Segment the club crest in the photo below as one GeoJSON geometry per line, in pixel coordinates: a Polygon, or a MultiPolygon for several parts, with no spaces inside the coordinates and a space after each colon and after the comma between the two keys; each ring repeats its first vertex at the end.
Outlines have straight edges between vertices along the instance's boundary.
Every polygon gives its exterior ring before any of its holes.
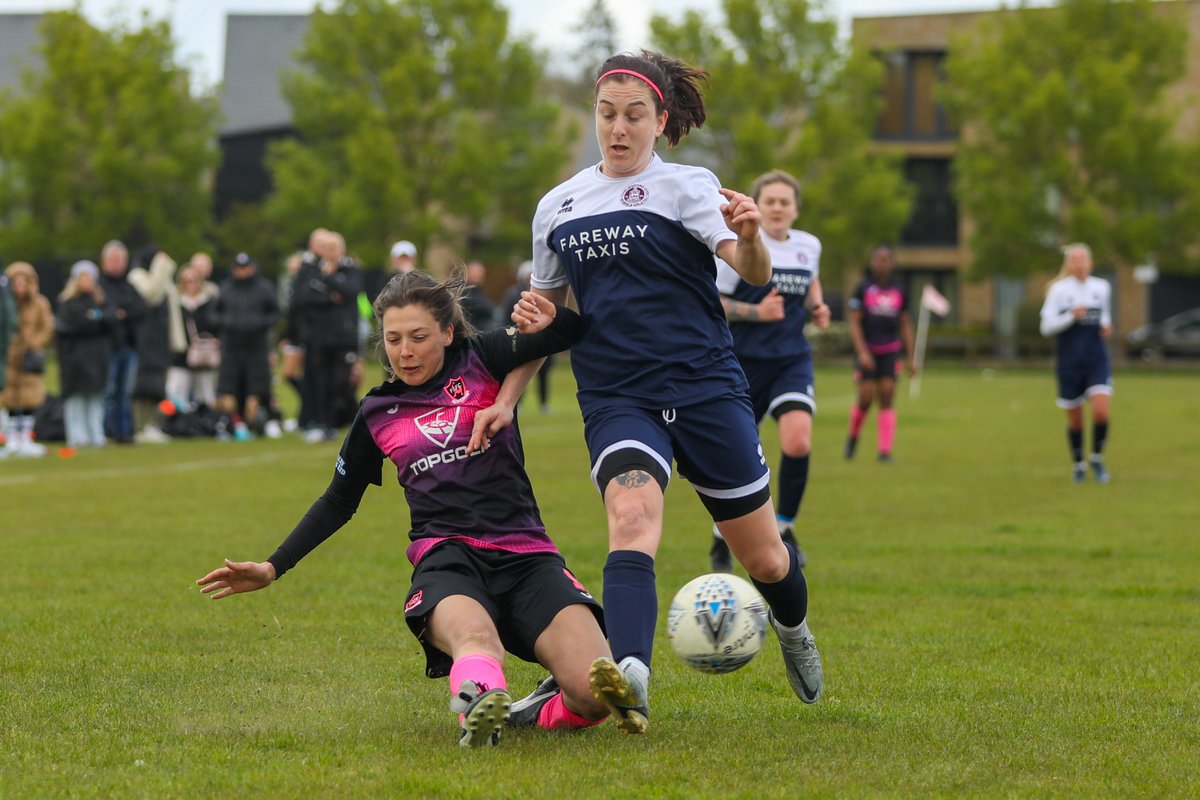
{"type": "Polygon", "coordinates": [[[464,401],[468,398],[470,393],[462,377],[458,376],[450,379],[444,387],[446,393],[455,404],[460,403],[464,401]]]}
{"type": "Polygon", "coordinates": [[[628,207],[640,206],[646,202],[648,198],[648,190],[644,185],[636,184],[627,188],[623,193],[621,197],[621,202],[628,207]]]}

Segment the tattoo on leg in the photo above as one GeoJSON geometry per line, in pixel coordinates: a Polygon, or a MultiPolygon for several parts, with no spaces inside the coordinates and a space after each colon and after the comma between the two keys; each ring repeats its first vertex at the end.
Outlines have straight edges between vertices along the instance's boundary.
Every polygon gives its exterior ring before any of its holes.
{"type": "Polygon", "coordinates": [[[618,484],[626,488],[639,488],[647,484],[652,478],[647,472],[640,470],[633,470],[617,476],[615,480],[618,484]]]}

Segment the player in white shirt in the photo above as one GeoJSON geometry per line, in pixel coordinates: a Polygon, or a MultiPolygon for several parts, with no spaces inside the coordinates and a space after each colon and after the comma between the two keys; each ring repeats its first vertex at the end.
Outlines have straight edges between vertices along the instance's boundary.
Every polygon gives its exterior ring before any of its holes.
{"type": "Polygon", "coordinates": [[[1063,264],[1057,277],[1050,283],[1040,315],[1040,330],[1043,336],[1056,336],[1057,405],[1067,411],[1068,439],[1073,461],[1073,480],[1078,483],[1085,481],[1087,471],[1083,456],[1083,407],[1086,401],[1091,407],[1092,429],[1092,453],[1089,460],[1096,480],[1103,484],[1109,483],[1109,474],[1103,462],[1103,452],[1107,436],[1111,395],[1113,391],[1110,365],[1105,343],[1112,333],[1111,304],[1111,288],[1108,282],[1091,274],[1093,263],[1091,249],[1085,244],[1076,243],[1065,247],[1063,264]]]}
{"type": "MultiPolygon", "coordinates": [[[[794,535],[794,520],[798,514],[807,483],[815,399],[812,351],[803,331],[809,316],[820,329],[829,326],[830,309],[824,302],[819,273],[821,242],[813,234],[792,228],[799,215],[799,184],[794,176],[776,169],[758,177],[751,191],[763,217],[761,233],[772,258],[772,278],[768,284],[758,287],[743,280],[731,267],[717,259],[717,283],[733,337],[735,353],[749,381],[752,406],[759,422],[769,414],[777,420],[780,440],[777,515],[781,536],[796,548],[802,568],[806,559],[794,535]]],[[[713,571],[728,571],[732,565],[728,546],[715,529],[710,555],[713,571]]]]}
{"type": "MultiPolygon", "coordinates": [[[[548,192],[538,206],[533,225],[533,291],[563,301],[571,289],[579,305],[585,331],[571,353],[595,485],[602,495],[608,519],[610,552],[604,571],[605,620],[614,659],[598,658],[591,667],[591,687],[625,733],[642,733],[648,724],[648,682],[657,611],[654,559],[663,533],[664,493],[673,462],[689,481],[771,609],[792,688],[804,702],[817,702],[823,686],[820,658],[807,625],[807,587],[794,549],[781,541],[770,496],[770,472],[765,463],[744,376],[737,361],[715,281],[714,252],[751,283],[764,284],[771,278],[771,258],[759,233],[761,217],[753,198],[724,188],[707,169],[663,162],[653,151],[660,135],[673,145],[706,118],[700,87],[706,73],[655,52],[610,57],[598,70],[594,96],[595,126],[603,160],[548,192]]],[[[529,331],[543,324],[535,310],[518,303],[512,319],[529,331]]],[[[521,376],[527,382],[534,368],[511,374],[497,402],[507,404],[521,376]]]]}

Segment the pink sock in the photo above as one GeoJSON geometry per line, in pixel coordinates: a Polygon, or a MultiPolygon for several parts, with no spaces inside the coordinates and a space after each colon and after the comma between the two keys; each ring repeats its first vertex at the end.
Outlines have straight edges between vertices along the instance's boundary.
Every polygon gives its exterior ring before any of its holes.
{"type": "Polygon", "coordinates": [[[449,678],[451,693],[456,695],[464,681],[471,680],[483,690],[507,689],[507,684],[501,664],[491,656],[483,654],[472,654],[460,658],[454,662],[450,670],[449,678]]]}
{"type": "Polygon", "coordinates": [[[850,428],[849,435],[853,438],[858,438],[861,428],[866,417],[866,412],[857,405],[852,405],[850,413],[850,428]]]}
{"type": "Polygon", "coordinates": [[[561,692],[552,697],[542,708],[538,717],[538,726],[548,730],[571,729],[579,729],[597,725],[602,722],[604,718],[597,720],[590,720],[572,711],[566,707],[561,692]]]}
{"type": "Polygon", "coordinates": [[[894,409],[885,409],[878,412],[878,447],[880,453],[890,453],[892,449],[896,428],[896,413],[894,409]]]}

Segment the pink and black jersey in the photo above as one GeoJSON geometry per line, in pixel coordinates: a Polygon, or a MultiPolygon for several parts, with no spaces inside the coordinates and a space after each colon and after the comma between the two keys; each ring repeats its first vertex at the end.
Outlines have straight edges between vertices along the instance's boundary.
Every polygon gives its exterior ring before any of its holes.
{"type": "Polygon", "coordinates": [[[689,405],[746,388],[715,283],[713,255],[719,243],[735,238],[721,216],[722,197],[716,177],[707,169],[663,162],[656,154],[643,172],[627,178],[610,178],[593,165],[544,195],[533,218],[533,287],[547,289],[571,285],[584,321],[584,335],[572,349],[572,365],[579,389],[578,398],[585,415],[614,401],[657,409],[689,405]]]}
{"type": "Polygon", "coordinates": [[[521,335],[511,328],[493,331],[447,348],[443,369],[428,383],[415,387],[396,380],[372,389],[364,398],[339,453],[330,486],[271,559],[280,575],[351,518],[368,484],[382,485],[382,460],[393,462],[411,514],[408,557],[415,565],[435,544],[451,537],[481,548],[518,552],[556,552],[556,546],[546,533],[525,468],[522,444],[516,420],[493,438],[487,451],[467,453],[476,412],[492,405],[505,375],[516,366],[567,348],[580,332],[580,317],[568,309],[560,308],[552,325],[539,334],[521,335]]]}
{"type": "Polygon", "coordinates": [[[858,284],[849,302],[849,308],[862,311],[862,325],[865,342],[870,352],[877,355],[897,352],[901,349],[900,330],[900,316],[909,310],[909,297],[902,287],[893,281],[883,286],[868,276],[858,284]]]}

